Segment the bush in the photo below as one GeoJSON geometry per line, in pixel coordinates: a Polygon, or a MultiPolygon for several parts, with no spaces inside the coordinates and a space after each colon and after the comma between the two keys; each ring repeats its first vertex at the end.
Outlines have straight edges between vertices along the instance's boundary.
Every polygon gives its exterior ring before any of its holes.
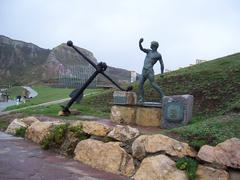
{"type": "Polygon", "coordinates": [[[68,126],[67,124],[63,124],[61,125],[55,126],[52,132],[51,131],[52,135],[52,139],[53,137],[52,141],[58,146],[60,146],[62,144],[64,137],[65,134],[68,126]]]}
{"type": "Polygon", "coordinates": [[[47,135],[49,136],[45,137],[41,143],[41,147],[46,150],[50,148],[50,144],[52,139],[51,135],[47,135]]]}
{"type": "Polygon", "coordinates": [[[15,136],[19,137],[23,137],[24,139],[27,127],[26,129],[26,127],[22,127],[18,129],[17,128],[15,136]]]}
{"type": "Polygon", "coordinates": [[[89,135],[83,132],[83,129],[81,125],[77,126],[74,126],[69,128],[69,131],[73,132],[76,137],[81,141],[82,140],[88,139],[89,137],[89,135]]]}
{"type": "Polygon", "coordinates": [[[195,178],[198,165],[198,162],[195,160],[191,158],[187,157],[185,157],[178,159],[178,161],[176,163],[176,167],[181,170],[185,170],[189,179],[190,180],[194,180],[195,178]]]}
{"type": "Polygon", "coordinates": [[[49,135],[44,138],[41,144],[41,147],[46,150],[50,148],[50,146],[57,147],[59,147],[62,143],[64,139],[65,134],[67,130],[68,126],[67,124],[60,124],[62,125],[58,125],[54,127],[51,131],[49,135]]]}

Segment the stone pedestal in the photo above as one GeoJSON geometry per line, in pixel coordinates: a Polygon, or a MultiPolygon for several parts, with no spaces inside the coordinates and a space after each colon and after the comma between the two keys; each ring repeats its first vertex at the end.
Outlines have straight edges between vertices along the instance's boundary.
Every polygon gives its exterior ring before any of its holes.
{"type": "Polygon", "coordinates": [[[144,126],[159,127],[161,123],[161,107],[149,107],[137,105],[126,106],[118,105],[113,105],[111,111],[111,120],[116,123],[123,124],[130,124],[144,126]]]}
{"type": "Polygon", "coordinates": [[[137,103],[137,96],[135,92],[118,91],[114,91],[113,97],[114,101],[114,104],[127,105],[133,105],[137,103]]]}
{"type": "Polygon", "coordinates": [[[114,105],[113,107],[112,105],[111,112],[111,120],[116,123],[123,124],[135,124],[136,112],[136,111],[135,107],[124,106],[118,105],[114,105]]]}
{"type": "Polygon", "coordinates": [[[161,108],[153,107],[137,107],[136,110],[136,123],[137,125],[146,126],[158,127],[160,126],[161,116],[161,108]]]}

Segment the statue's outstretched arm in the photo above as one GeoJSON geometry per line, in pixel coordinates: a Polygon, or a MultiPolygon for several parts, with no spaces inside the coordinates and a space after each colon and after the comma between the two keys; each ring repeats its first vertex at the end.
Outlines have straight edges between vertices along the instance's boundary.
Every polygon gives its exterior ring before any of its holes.
{"type": "Polygon", "coordinates": [[[142,47],[142,43],[144,39],[142,37],[139,41],[139,46],[140,50],[146,53],[150,52],[149,51],[149,49],[146,49],[142,47]]]}

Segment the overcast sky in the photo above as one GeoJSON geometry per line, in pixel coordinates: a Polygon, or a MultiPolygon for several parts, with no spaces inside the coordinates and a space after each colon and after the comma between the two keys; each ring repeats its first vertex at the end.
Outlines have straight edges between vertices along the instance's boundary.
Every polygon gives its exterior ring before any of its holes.
{"type": "MultiPolygon", "coordinates": [[[[142,67],[145,56],[138,48],[138,42],[141,37],[144,37],[143,47],[149,47],[151,41],[155,40],[159,42],[159,51],[162,55],[166,69],[176,69],[187,66],[195,62],[196,59],[201,59],[208,60],[238,52],[240,52],[240,0],[0,0],[0,34],[7,36],[11,38],[33,43],[41,47],[50,49],[71,39],[75,45],[85,48],[93,52],[98,61],[104,61],[109,65],[135,71],[140,72],[142,67]]],[[[159,63],[155,67],[156,74],[160,72],[159,63]]]]}

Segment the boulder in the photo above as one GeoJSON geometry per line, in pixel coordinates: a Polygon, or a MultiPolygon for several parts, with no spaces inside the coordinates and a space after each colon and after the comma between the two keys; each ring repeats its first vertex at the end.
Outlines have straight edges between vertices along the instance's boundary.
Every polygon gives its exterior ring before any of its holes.
{"type": "Polygon", "coordinates": [[[25,123],[28,127],[29,126],[33,123],[39,121],[36,117],[32,116],[31,116],[21,119],[21,122],[25,123]]]}
{"type": "Polygon", "coordinates": [[[196,152],[186,143],[180,142],[176,140],[166,136],[160,134],[156,134],[154,135],[142,135],[136,139],[133,143],[132,148],[132,152],[134,157],[140,160],[144,158],[147,154],[148,153],[152,153],[163,152],[171,156],[177,157],[181,157],[188,156],[194,157],[196,156],[196,152]]]}
{"type": "Polygon", "coordinates": [[[200,165],[199,164],[196,174],[196,180],[227,180],[229,179],[229,175],[225,170],[221,170],[206,166],[200,165]]]}
{"type": "Polygon", "coordinates": [[[121,175],[131,176],[134,174],[135,170],[134,166],[133,159],[130,155],[125,152],[125,150],[120,147],[118,143],[108,142],[110,143],[104,143],[100,141],[91,139],[87,139],[79,142],[74,152],[76,154],[75,155],[74,159],[98,169],[117,174],[123,174],[121,175]]]}
{"type": "Polygon", "coordinates": [[[107,136],[123,142],[126,141],[136,138],[140,133],[138,129],[137,128],[133,128],[129,126],[127,126],[117,125],[107,136]]]}
{"type": "Polygon", "coordinates": [[[240,169],[240,150],[239,152],[240,146],[240,139],[236,138],[231,138],[221,143],[214,147],[207,145],[202,146],[199,152],[198,153],[198,158],[202,160],[207,162],[229,167],[236,168],[240,169]]]}
{"type": "Polygon", "coordinates": [[[6,130],[5,132],[9,134],[15,135],[16,134],[16,130],[22,128],[27,128],[27,126],[23,121],[22,123],[21,119],[14,119],[10,124],[6,130]]]}
{"type": "Polygon", "coordinates": [[[82,126],[83,125],[83,121],[81,120],[75,120],[77,121],[72,121],[69,123],[69,127],[82,126]]]}
{"type": "Polygon", "coordinates": [[[50,121],[43,122],[37,121],[32,124],[32,125],[27,128],[25,137],[28,139],[29,139],[36,143],[40,144],[46,136],[50,134],[50,131],[52,127],[57,125],[64,124],[58,121],[54,122],[55,121],[48,122],[50,121]]]}
{"type": "Polygon", "coordinates": [[[106,136],[112,129],[112,128],[108,126],[98,122],[94,121],[84,121],[82,122],[83,130],[84,132],[91,135],[98,136],[106,136]]]}
{"type": "Polygon", "coordinates": [[[80,141],[78,137],[76,137],[76,136],[73,132],[69,131],[68,131],[66,135],[66,137],[63,143],[60,148],[60,153],[67,156],[70,155],[70,156],[73,155],[75,149],[79,141],[80,141]]]}
{"type": "Polygon", "coordinates": [[[15,135],[16,134],[16,130],[20,128],[26,128],[32,124],[34,122],[39,121],[38,119],[32,116],[30,117],[28,117],[20,119],[14,119],[10,124],[6,130],[5,132],[9,134],[15,135]]]}
{"type": "Polygon", "coordinates": [[[168,157],[164,155],[158,155],[156,156],[148,157],[144,159],[143,160],[139,168],[133,178],[135,180],[188,180],[188,179],[184,171],[182,171],[176,168],[175,162],[168,157]]]}

